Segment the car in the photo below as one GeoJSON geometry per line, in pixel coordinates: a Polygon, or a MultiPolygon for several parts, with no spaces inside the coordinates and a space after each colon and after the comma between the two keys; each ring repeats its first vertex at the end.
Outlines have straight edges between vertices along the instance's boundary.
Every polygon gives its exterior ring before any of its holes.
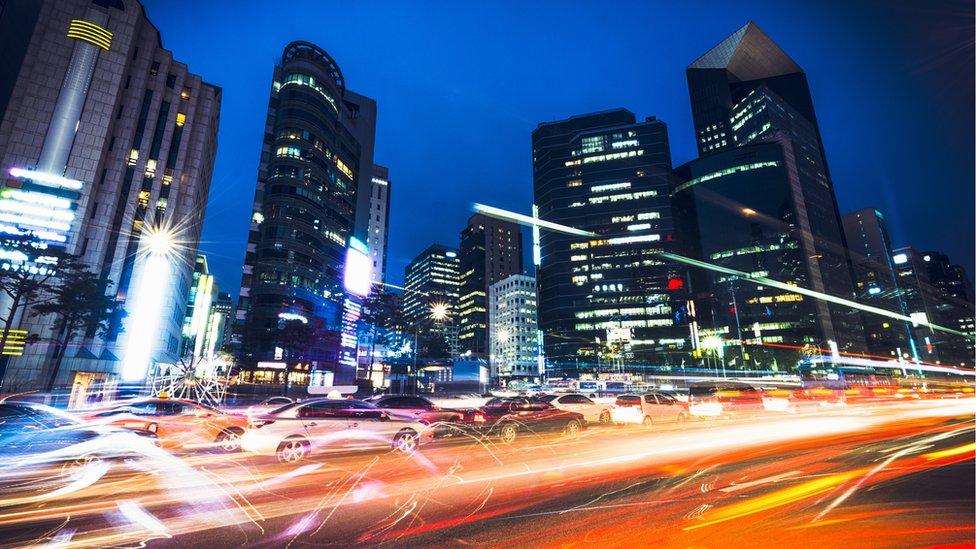
{"type": "Polygon", "coordinates": [[[744,382],[728,381],[708,381],[689,384],[689,414],[700,419],[711,417],[721,417],[728,418],[738,414],[761,412],[765,410],[762,391],[744,382]]]}
{"type": "Polygon", "coordinates": [[[680,401],[671,395],[654,391],[639,395],[633,394],[619,395],[615,401],[614,420],[617,423],[639,424],[649,428],[657,424],[679,422],[685,422],[689,417],[688,404],[680,401]]]}
{"type": "Polygon", "coordinates": [[[303,460],[315,453],[388,449],[407,454],[414,452],[418,447],[431,441],[434,435],[427,426],[418,421],[398,419],[370,403],[361,400],[317,398],[294,404],[252,419],[250,425],[241,438],[242,450],[259,455],[274,456],[281,463],[295,463],[303,460]]]}
{"type": "Polygon", "coordinates": [[[587,397],[581,394],[575,393],[568,394],[548,395],[540,397],[538,399],[547,402],[559,409],[579,413],[583,415],[586,422],[589,423],[610,424],[612,420],[613,405],[598,403],[587,397]]]}
{"type": "Polygon", "coordinates": [[[240,437],[248,426],[247,416],[225,413],[215,408],[191,400],[163,398],[146,398],[127,401],[121,401],[111,405],[86,411],[83,416],[89,423],[114,426],[135,430],[153,430],[162,448],[174,450],[212,449],[228,453],[240,450],[240,437]]]}
{"type": "Polygon", "coordinates": [[[555,431],[570,435],[578,435],[585,427],[585,417],[580,413],[560,409],[538,398],[519,397],[491,398],[482,409],[487,421],[482,431],[489,436],[496,436],[504,443],[512,443],[523,433],[536,433],[546,431],[555,431]]]}
{"type": "Polygon", "coordinates": [[[297,401],[289,397],[281,396],[275,396],[266,399],[257,404],[247,407],[246,412],[247,415],[256,415],[268,413],[288,405],[293,404],[297,401]]]}
{"type": "Polygon", "coordinates": [[[41,494],[47,490],[68,489],[71,479],[86,472],[101,478],[107,471],[110,463],[152,452],[155,448],[152,442],[154,435],[148,431],[134,433],[108,427],[89,425],[73,415],[39,403],[12,401],[0,401],[0,466],[0,492],[8,495],[18,492],[41,494]]]}
{"type": "Polygon", "coordinates": [[[486,419],[483,413],[476,408],[443,408],[424,397],[412,395],[394,395],[371,396],[367,401],[394,418],[407,421],[416,421],[432,427],[435,437],[448,437],[468,431],[472,427],[484,424],[486,419]]]}

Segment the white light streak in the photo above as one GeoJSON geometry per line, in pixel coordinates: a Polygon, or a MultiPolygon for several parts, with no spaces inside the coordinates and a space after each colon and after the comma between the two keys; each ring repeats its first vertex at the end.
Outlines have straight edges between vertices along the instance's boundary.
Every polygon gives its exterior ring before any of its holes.
{"type": "Polygon", "coordinates": [[[20,168],[11,168],[9,172],[11,176],[30,180],[39,184],[55,187],[63,187],[75,190],[82,189],[83,182],[54,174],[33,171],[20,168]]]}

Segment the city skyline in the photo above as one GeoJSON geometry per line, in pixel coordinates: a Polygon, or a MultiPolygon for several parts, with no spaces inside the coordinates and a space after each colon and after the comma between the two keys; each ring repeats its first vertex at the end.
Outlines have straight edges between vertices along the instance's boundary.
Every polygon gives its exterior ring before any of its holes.
{"type": "MultiPolygon", "coordinates": [[[[166,38],[163,45],[226,90],[221,142],[201,251],[208,254],[220,284],[232,290],[241,263],[249,206],[238,200],[253,183],[253,154],[260,140],[259,110],[245,100],[267,94],[268,76],[251,67],[257,49],[270,56],[289,39],[308,39],[329,51],[360,90],[379,102],[375,161],[395,171],[399,189],[391,206],[389,281],[397,284],[407,262],[431,242],[449,242],[470,214],[470,203],[476,199],[526,213],[531,202],[531,160],[526,153],[529,133],[540,122],[617,107],[654,113],[669,125],[675,166],[695,157],[690,111],[683,75],[685,65],[752,18],[808,71],[842,215],[867,206],[883,211],[890,223],[894,245],[943,250],[972,273],[972,248],[952,237],[972,227],[971,194],[972,166],[953,153],[953,145],[965,149],[973,139],[959,109],[972,109],[965,87],[957,91],[945,84],[966,75],[950,74],[944,67],[967,62],[945,55],[955,24],[946,27],[938,22],[960,14],[947,4],[918,15],[898,6],[883,12],[873,31],[856,34],[850,27],[870,12],[868,3],[855,6],[854,16],[838,22],[810,7],[805,14],[815,25],[790,26],[787,9],[760,2],[748,9],[714,10],[696,20],[682,10],[621,5],[616,13],[586,24],[586,10],[558,15],[598,35],[618,28],[624,37],[631,24],[622,14],[626,13],[641,21],[654,15],[672,19],[651,41],[623,40],[629,47],[606,62],[597,58],[611,45],[581,50],[582,42],[561,42],[545,55],[551,66],[535,75],[515,60],[500,61],[506,49],[533,47],[538,41],[521,20],[510,22],[506,39],[486,37],[486,42],[461,48],[476,61],[454,74],[443,74],[457,60],[434,47],[449,22],[471,16],[487,17],[486,27],[498,23],[496,14],[456,8],[442,9],[424,24],[431,36],[401,35],[400,54],[383,59],[391,45],[380,37],[398,17],[413,17],[394,10],[380,16],[363,37],[377,40],[355,39],[353,29],[325,35],[304,24],[281,25],[235,53],[239,62],[220,55],[218,40],[211,49],[195,50],[186,34],[198,31],[195,21],[176,20],[180,11],[166,9],[166,2],[147,2],[147,10],[166,38]],[[925,186],[910,184],[924,177],[942,181],[944,192],[932,198],[925,186]],[[930,111],[895,119],[888,115],[916,102],[930,111]],[[490,155],[448,154],[458,148],[470,149],[489,144],[498,149],[490,155]],[[574,91],[556,92],[542,101],[550,81],[555,90],[563,79],[574,82],[574,91]],[[817,25],[830,26],[831,41],[815,41],[817,25]],[[437,191],[436,209],[425,210],[417,204],[437,191]],[[651,64],[638,65],[635,58],[667,51],[651,64]],[[887,58],[871,54],[883,46],[900,53],[887,58]],[[430,89],[435,76],[446,76],[451,85],[430,89]],[[922,161],[908,165],[896,161],[910,152],[922,161]],[[596,65],[600,79],[574,79],[573,74],[591,74],[596,65]],[[438,218],[409,215],[413,211],[437,211],[438,218]],[[428,110],[445,116],[421,116],[417,98],[428,110]],[[901,62],[900,80],[888,75],[901,62]],[[485,107],[468,110],[465,101],[477,102],[485,107]],[[463,124],[454,123],[458,111],[467,114],[463,124]],[[405,63],[404,52],[417,54],[405,63]],[[938,215],[938,225],[926,221],[938,215]],[[929,32],[941,24],[940,34],[929,32]]],[[[222,19],[224,27],[233,27],[236,18],[254,17],[258,8],[245,8],[222,19]]]]}

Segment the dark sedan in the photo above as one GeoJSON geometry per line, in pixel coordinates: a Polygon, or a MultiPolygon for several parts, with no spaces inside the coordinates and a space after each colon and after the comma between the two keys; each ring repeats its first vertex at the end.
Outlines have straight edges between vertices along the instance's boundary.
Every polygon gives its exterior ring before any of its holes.
{"type": "Polygon", "coordinates": [[[578,434],[585,426],[584,416],[578,413],[559,409],[540,399],[527,397],[513,397],[511,398],[494,398],[488,401],[482,409],[486,419],[486,424],[483,431],[490,436],[497,436],[503,443],[513,443],[522,433],[561,432],[570,436],[578,434]]]}

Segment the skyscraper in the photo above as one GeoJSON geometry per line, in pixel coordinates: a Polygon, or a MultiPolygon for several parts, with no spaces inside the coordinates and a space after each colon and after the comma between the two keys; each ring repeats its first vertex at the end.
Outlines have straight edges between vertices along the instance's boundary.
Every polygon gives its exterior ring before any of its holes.
{"type": "MultiPolygon", "coordinates": [[[[719,168],[708,155],[760,142],[780,142],[790,171],[791,200],[797,237],[808,254],[804,260],[811,289],[846,299],[854,297],[853,276],[840,217],[805,72],[751,21],[694,61],[686,70],[698,148],[703,160],[713,167],[719,168]]],[[[865,344],[859,314],[848,307],[827,303],[817,306],[821,310],[818,322],[826,338],[837,343],[841,350],[865,351],[865,344]]],[[[730,163],[738,162],[734,155],[725,155],[730,163]]]]}
{"type": "Polygon", "coordinates": [[[355,375],[355,336],[350,332],[358,314],[357,298],[347,290],[348,282],[364,284],[363,291],[368,292],[370,272],[357,272],[352,278],[343,274],[351,268],[361,269],[359,255],[364,255],[373,165],[372,154],[376,107],[372,100],[348,90],[339,66],[326,51],[311,43],[298,41],[288,44],[274,70],[266,126],[236,318],[244,366],[273,358],[283,322],[295,320],[311,323],[318,334],[303,355],[312,365],[311,377],[314,382],[318,372],[332,372],[337,383],[352,381],[355,375]]]}
{"type": "Polygon", "coordinates": [[[940,267],[930,268],[929,264],[946,256],[938,252],[920,252],[911,246],[894,249],[892,258],[898,278],[899,288],[909,316],[913,319],[932,323],[970,336],[948,333],[914,322],[911,328],[915,350],[903,358],[913,360],[917,358],[925,362],[961,366],[973,366],[974,307],[971,301],[957,298],[942,288],[937,277],[933,279],[932,274],[941,271],[940,267]]]}
{"type": "Polygon", "coordinates": [[[671,158],[666,124],[652,117],[638,123],[634,114],[623,108],[539,124],[532,135],[535,205],[540,219],[598,233],[598,237],[586,238],[545,231],[541,233],[537,272],[539,299],[539,324],[544,333],[547,362],[560,373],[590,372],[608,364],[605,358],[630,370],[681,362],[680,354],[689,350],[684,294],[686,283],[680,268],[663,262],[655,253],[673,249],[674,233],[670,202],[671,158]]]}
{"type": "MultiPolygon", "coordinates": [[[[904,315],[908,314],[899,286],[894,264],[892,260],[893,248],[883,215],[872,207],[845,214],[843,224],[855,274],[856,301],[904,315]]],[[[891,358],[912,350],[910,326],[907,322],[865,312],[862,315],[869,353],[878,357],[891,358]]]]}
{"type": "Polygon", "coordinates": [[[199,358],[203,356],[207,336],[210,326],[210,315],[219,289],[209,271],[209,266],[205,255],[199,254],[196,258],[192,281],[188,296],[185,316],[183,324],[183,347],[182,354],[199,358]]]}
{"type": "Polygon", "coordinates": [[[491,379],[535,379],[544,374],[544,365],[540,364],[541,351],[539,344],[537,321],[537,302],[536,285],[534,277],[523,275],[512,275],[491,285],[489,289],[490,363],[491,379]]]}
{"type": "MultiPolygon", "coordinates": [[[[179,357],[182,323],[216,152],[221,90],[192,73],[163,48],[160,34],[137,1],[89,0],[46,1],[6,3],[0,13],[4,63],[0,64],[0,164],[4,188],[0,193],[3,269],[29,269],[50,263],[43,250],[59,248],[80,256],[90,269],[113,283],[110,290],[120,308],[126,311],[124,323],[115,321],[104,338],[89,333],[70,348],[55,385],[112,387],[123,374],[131,381],[141,380],[154,365],[175,363],[179,357]],[[146,254],[138,254],[147,229],[178,245],[165,262],[145,277],[146,254]],[[152,307],[137,307],[146,285],[152,287],[152,307]],[[126,359],[131,349],[139,349],[139,358],[126,359]]],[[[24,356],[9,362],[5,389],[36,388],[54,346],[29,346],[24,356]]],[[[25,311],[17,325],[48,340],[52,337],[49,318],[33,318],[25,311]]]]}
{"type": "Polygon", "coordinates": [[[460,282],[458,250],[439,244],[432,244],[412,260],[407,266],[405,272],[405,289],[403,297],[403,315],[410,329],[417,337],[418,344],[427,347],[436,347],[440,349],[439,354],[457,355],[457,308],[460,282]],[[443,311],[444,319],[432,319],[435,310],[443,311]],[[424,332],[424,337],[430,341],[420,341],[419,332],[424,332]]]}
{"type": "Polygon", "coordinates": [[[388,236],[391,196],[390,195],[391,189],[388,168],[374,164],[371,180],[370,205],[368,213],[367,244],[372,262],[372,282],[383,283],[385,280],[386,268],[387,264],[388,236]]]}
{"type": "Polygon", "coordinates": [[[460,286],[458,304],[458,335],[460,351],[485,358],[489,354],[488,333],[489,326],[488,309],[488,290],[490,285],[514,274],[521,274],[523,267],[523,254],[521,230],[517,224],[488,217],[481,214],[475,214],[470,218],[466,227],[461,233],[459,250],[460,286]]]}

